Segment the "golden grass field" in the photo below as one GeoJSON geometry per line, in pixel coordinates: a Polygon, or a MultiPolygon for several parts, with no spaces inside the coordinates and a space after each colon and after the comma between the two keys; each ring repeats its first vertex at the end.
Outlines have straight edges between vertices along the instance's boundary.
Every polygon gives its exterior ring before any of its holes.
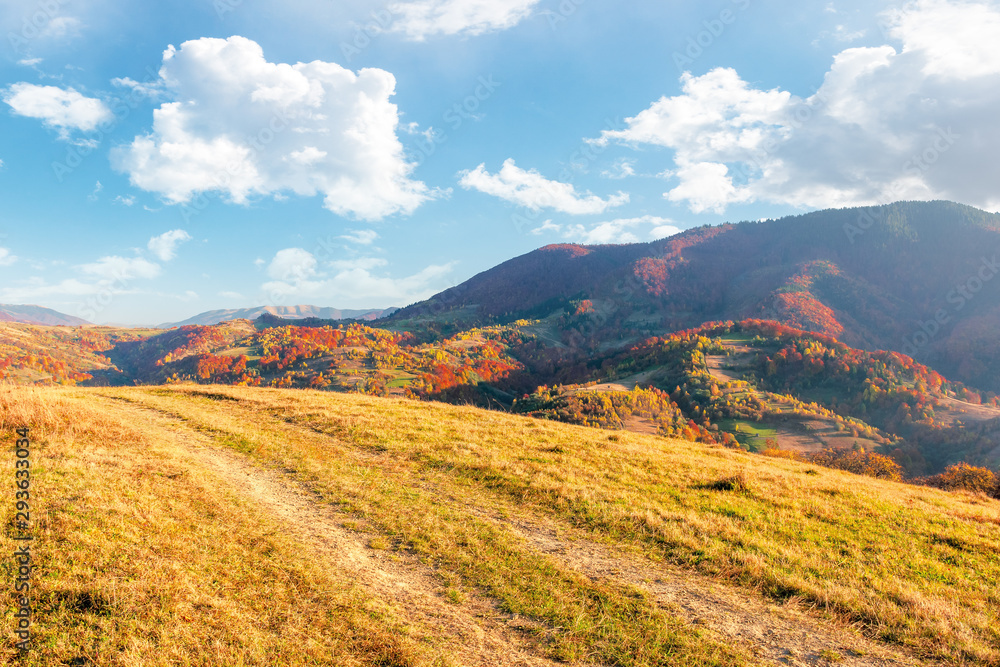
{"type": "MultiPolygon", "coordinates": [[[[34,645],[24,665],[720,665],[796,664],[889,665],[1000,665],[1000,502],[976,495],[881,481],[799,463],[654,436],[591,429],[442,404],[298,390],[173,386],[113,389],[0,387],[0,436],[3,440],[4,554],[13,554],[14,428],[30,426],[33,441],[32,500],[36,551],[34,645]]],[[[14,664],[12,561],[4,557],[4,624],[0,652],[5,663],[14,664]]]]}

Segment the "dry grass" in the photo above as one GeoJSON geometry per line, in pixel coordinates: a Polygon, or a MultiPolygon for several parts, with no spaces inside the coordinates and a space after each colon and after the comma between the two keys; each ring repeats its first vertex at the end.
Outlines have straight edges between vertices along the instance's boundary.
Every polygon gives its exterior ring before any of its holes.
{"type": "MultiPolygon", "coordinates": [[[[187,665],[428,664],[417,645],[407,639],[398,621],[368,608],[366,600],[347,582],[311,566],[282,538],[281,529],[214,487],[210,474],[188,467],[168,449],[149,442],[138,424],[123,423],[118,414],[56,392],[0,389],[0,421],[4,446],[2,471],[13,471],[10,427],[30,424],[34,443],[32,493],[36,562],[33,596],[35,610],[34,649],[20,665],[187,665]]],[[[12,553],[13,503],[5,502],[4,553],[12,553]]],[[[10,631],[0,638],[0,661],[12,664],[16,660],[10,631]]],[[[12,628],[12,596],[4,586],[4,628],[12,628]]],[[[4,581],[12,580],[9,558],[4,561],[4,581]]]]}
{"type": "Polygon", "coordinates": [[[58,390],[37,394],[23,405],[0,392],[3,427],[31,418],[50,435],[44,457],[47,508],[46,542],[54,548],[39,583],[43,590],[74,591],[68,612],[48,611],[44,625],[54,632],[81,633],[121,664],[157,664],[137,646],[180,646],[170,664],[267,664],[250,646],[291,647],[305,664],[305,650],[348,627],[373,639],[346,646],[357,662],[377,664],[378,650],[399,651],[401,665],[424,660],[420,644],[405,639],[398,619],[384,614],[371,621],[362,601],[337,591],[332,574],[316,572],[273,537],[275,528],[218,493],[196,472],[170,479],[170,453],[149,448],[139,432],[118,424],[115,406],[123,400],[181,418],[219,443],[294,474],[334,507],[374,533],[374,547],[416,554],[439,572],[449,601],[461,606],[468,590],[496,599],[503,609],[535,620],[538,648],[552,657],[627,665],[753,664],[754,660],[675,619],[630,585],[589,579],[536,552],[498,520],[527,508],[587,532],[591,538],[731,582],[778,600],[796,600],[879,639],[950,664],[1000,665],[1000,502],[892,483],[678,441],[625,433],[612,442],[600,431],[444,405],[303,391],[177,387],[168,389],[58,390]],[[289,600],[291,587],[313,605],[271,608],[268,623],[255,623],[250,611],[267,599],[289,600]],[[294,620],[302,641],[293,643],[273,628],[294,620]],[[207,610],[191,602],[209,591],[226,602],[207,610]],[[204,651],[205,641],[232,651],[224,661],[204,651]],[[183,632],[174,629],[184,613],[198,620],[183,632]],[[253,535],[224,545],[223,535],[253,535]]]}

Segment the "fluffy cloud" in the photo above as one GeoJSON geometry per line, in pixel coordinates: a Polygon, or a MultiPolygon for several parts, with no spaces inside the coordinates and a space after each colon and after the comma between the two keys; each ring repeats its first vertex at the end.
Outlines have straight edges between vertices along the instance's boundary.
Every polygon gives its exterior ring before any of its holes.
{"type": "Polygon", "coordinates": [[[154,255],[164,262],[172,260],[176,255],[176,249],[182,243],[191,240],[191,236],[186,231],[179,229],[169,231],[157,236],[150,238],[147,247],[154,255]]]}
{"type": "Polygon", "coordinates": [[[621,192],[604,200],[590,193],[578,194],[573,185],[546,179],[536,170],[524,170],[516,166],[514,159],[507,159],[498,173],[490,174],[482,163],[475,170],[467,170],[460,173],[460,184],[467,189],[475,189],[536,211],[547,207],[567,214],[599,214],[629,201],[629,195],[621,192]]]}
{"type": "Polygon", "coordinates": [[[16,262],[18,258],[9,251],[8,249],[0,247],[0,266],[9,266],[16,262]]]}
{"type": "Polygon", "coordinates": [[[41,86],[22,82],[13,84],[3,92],[3,101],[11,107],[15,114],[42,120],[48,126],[58,129],[63,137],[68,136],[69,130],[92,131],[102,123],[108,121],[113,117],[109,108],[100,100],[86,97],[72,88],[64,89],[53,86],[41,86]]]}
{"type": "Polygon", "coordinates": [[[540,235],[546,232],[556,232],[567,240],[577,243],[592,245],[636,243],[664,238],[679,233],[680,229],[672,224],[671,220],[656,216],[647,216],[613,220],[587,226],[579,224],[567,225],[560,225],[547,221],[530,233],[540,235]]]}
{"type": "Polygon", "coordinates": [[[529,16],[540,0],[420,0],[409,2],[395,2],[388,7],[395,17],[391,30],[405,33],[411,39],[421,41],[430,36],[463,34],[476,35],[510,28],[529,16]]]}
{"type": "Polygon", "coordinates": [[[112,154],[115,167],[128,173],[134,186],[161,194],[169,203],[185,203],[201,192],[219,191],[236,203],[245,203],[252,197],[293,193],[303,196],[325,195],[325,207],[337,214],[371,220],[397,213],[410,213],[432,196],[425,184],[409,179],[413,166],[405,161],[403,148],[396,134],[399,118],[397,107],[389,101],[396,85],[392,74],[372,67],[355,73],[336,64],[318,61],[293,65],[267,62],[259,44],[236,35],[227,39],[206,38],[183,43],[179,50],[170,47],[164,54],[159,84],[171,100],[155,110],[152,131],[112,154]]]}
{"type": "Polygon", "coordinates": [[[317,261],[312,254],[302,248],[289,248],[277,252],[268,268],[268,275],[275,280],[290,283],[303,283],[316,274],[317,261]]]}
{"type": "Polygon", "coordinates": [[[268,275],[273,279],[261,285],[265,299],[272,303],[286,303],[292,300],[321,300],[342,307],[370,307],[409,304],[426,298],[449,286],[445,280],[453,265],[432,265],[410,276],[395,278],[383,274],[388,262],[384,259],[368,257],[345,261],[330,262],[322,267],[312,254],[300,248],[291,248],[278,251],[268,267],[268,275]]]}
{"type": "Polygon", "coordinates": [[[682,75],[682,94],[661,99],[628,121],[625,130],[606,131],[594,142],[660,146],[673,150],[674,167],[663,173],[673,184],[665,196],[671,201],[686,202],[693,212],[722,211],[730,204],[760,200],[801,207],[825,207],[881,203],[902,199],[948,198],[993,209],[1000,206],[996,184],[1000,171],[992,158],[1000,149],[1000,128],[994,120],[1000,104],[1000,52],[994,44],[1000,31],[1000,12],[995,3],[919,0],[882,15],[888,36],[902,45],[846,49],[837,55],[818,92],[804,99],[782,90],[757,90],[741,78],[735,70],[719,68],[700,76],[682,75]]]}
{"type": "Polygon", "coordinates": [[[139,257],[131,258],[125,258],[118,256],[108,256],[100,259],[95,262],[81,265],[77,268],[85,274],[109,281],[127,281],[137,279],[152,279],[160,275],[161,267],[157,264],[139,257]]]}

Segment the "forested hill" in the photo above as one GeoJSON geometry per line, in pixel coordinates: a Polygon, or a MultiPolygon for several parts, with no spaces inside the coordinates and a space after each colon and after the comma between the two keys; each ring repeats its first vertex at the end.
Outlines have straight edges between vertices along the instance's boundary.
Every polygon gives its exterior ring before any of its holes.
{"type": "Polygon", "coordinates": [[[832,336],[858,348],[901,351],[958,380],[993,390],[1000,390],[1000,281],[991,281],[1000,269],[1000,215],[949,202],[901,202],[883,206],[821,211],[782,219],[695,228],[666,239],[642,244],[592,246],[552,245],[512,259],[426,301],[405,308],[390,318],[397,323],[459,320],[464,326],[560,313],[588,300],[604,325],[591,332],[597,341],[662,334],[712,321],[762,318],[832,336]]]}

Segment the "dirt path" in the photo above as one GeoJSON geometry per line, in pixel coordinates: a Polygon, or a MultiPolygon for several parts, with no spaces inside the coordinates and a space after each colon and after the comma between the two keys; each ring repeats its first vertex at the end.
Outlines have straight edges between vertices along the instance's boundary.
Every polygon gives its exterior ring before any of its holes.
{"type": "Polygon", "coordinates": [[[618,553],[609,547],[575,536],[569,531],[555,529],[551,523],[543,518],[522,515],[506,525],[521,534],[532,546],[591,578],[624,581],[648,592],[651,599],[677,613],[685,620],[709,630],[730,644],[746,647],[761,660],[778,665],[843,665],[849,667],[915,666],[932,664],[905,655],[896,649],[865,638],[852,628],[825,621],[805,612],[794,605],[778,605],[682,569],[627,554],[618,553]]]}
{"type": "MultiPolygon", "coordinates": [[[[242,496],[279,521],[317,558],[356,575],[357,581],[374,595],[394,602],[405,611],[404,616],[442,638],[442,650],[463,658],[463,665],[556,665],[533,652],[527,632],[541,626],[498,612],[491,600],[472,596],[460,606],[445,602],[442,582],[431,569],[415,561],[369,548],[366,537],[341,526],[345,517],[316,500],[314,496],[286,474],[256,465],[243,455],[215,445],[210,438],[190,428],[184,422],[149,408],[123,403],[118,409],[133,411],[192,460],[215,473],[242,496]]],[[[901,650],[867,639],[856,630],[816,616],[794,604],[780,605],[712,579],[594,542],[585,533],[550,517],[498,501],[494,509],[467,505],[465,510],[523,537],[535,550],[593,579],[627,583],[643,590],[668,612],[702,628],[724,642],[747,649],[763,662],[778,665],[842,665],[850,667],[918,666],[931,664],[906,655],[901,650]]],[[[282,426],[315,437],[316,433],[302,425],[284,421],[282,426]]]]}
{"type": "MultiPolygon", "coordinates": [[[[981,421],[991,420],[1000,417],[1000,409],[989,406],[972,404],[952,397],[938,397],[938,401],[948,406],[947,411],[952,414],[943,414],[944,419],[950,417],[952,422],[958,419],[981,421]]],[[[947,412],[943,409],[942,413],[947,412]]]]}
{"type": "Polygon", "coordinates": [[[314,495],[286,474],[257,465],[245,456],[214,444],[209,437],[192,429],[183,422],[154,410],[116,401],[115,410],[133,414],[148,426],[148,433],[180,456],[213,473],[228,486],[233,494],[251,503],[264,514],[280,522],[287,534],[307,549],[311,557],[348,575],[374,597],[402,611],[401,617],[435,637],[435,647],[444,655],[461,661],[446,664],[491,667],[537,666],[554,667],[558,664],[533,652],[529,637],[531,632],[542,628],[539,624],[498,611],[493,601],[470,595],[459,605],[446,601],[443,583],[431,569],[412,558],[371,548],[368,536],[343,527],[346,516],[317,501],[314,495]]]}

